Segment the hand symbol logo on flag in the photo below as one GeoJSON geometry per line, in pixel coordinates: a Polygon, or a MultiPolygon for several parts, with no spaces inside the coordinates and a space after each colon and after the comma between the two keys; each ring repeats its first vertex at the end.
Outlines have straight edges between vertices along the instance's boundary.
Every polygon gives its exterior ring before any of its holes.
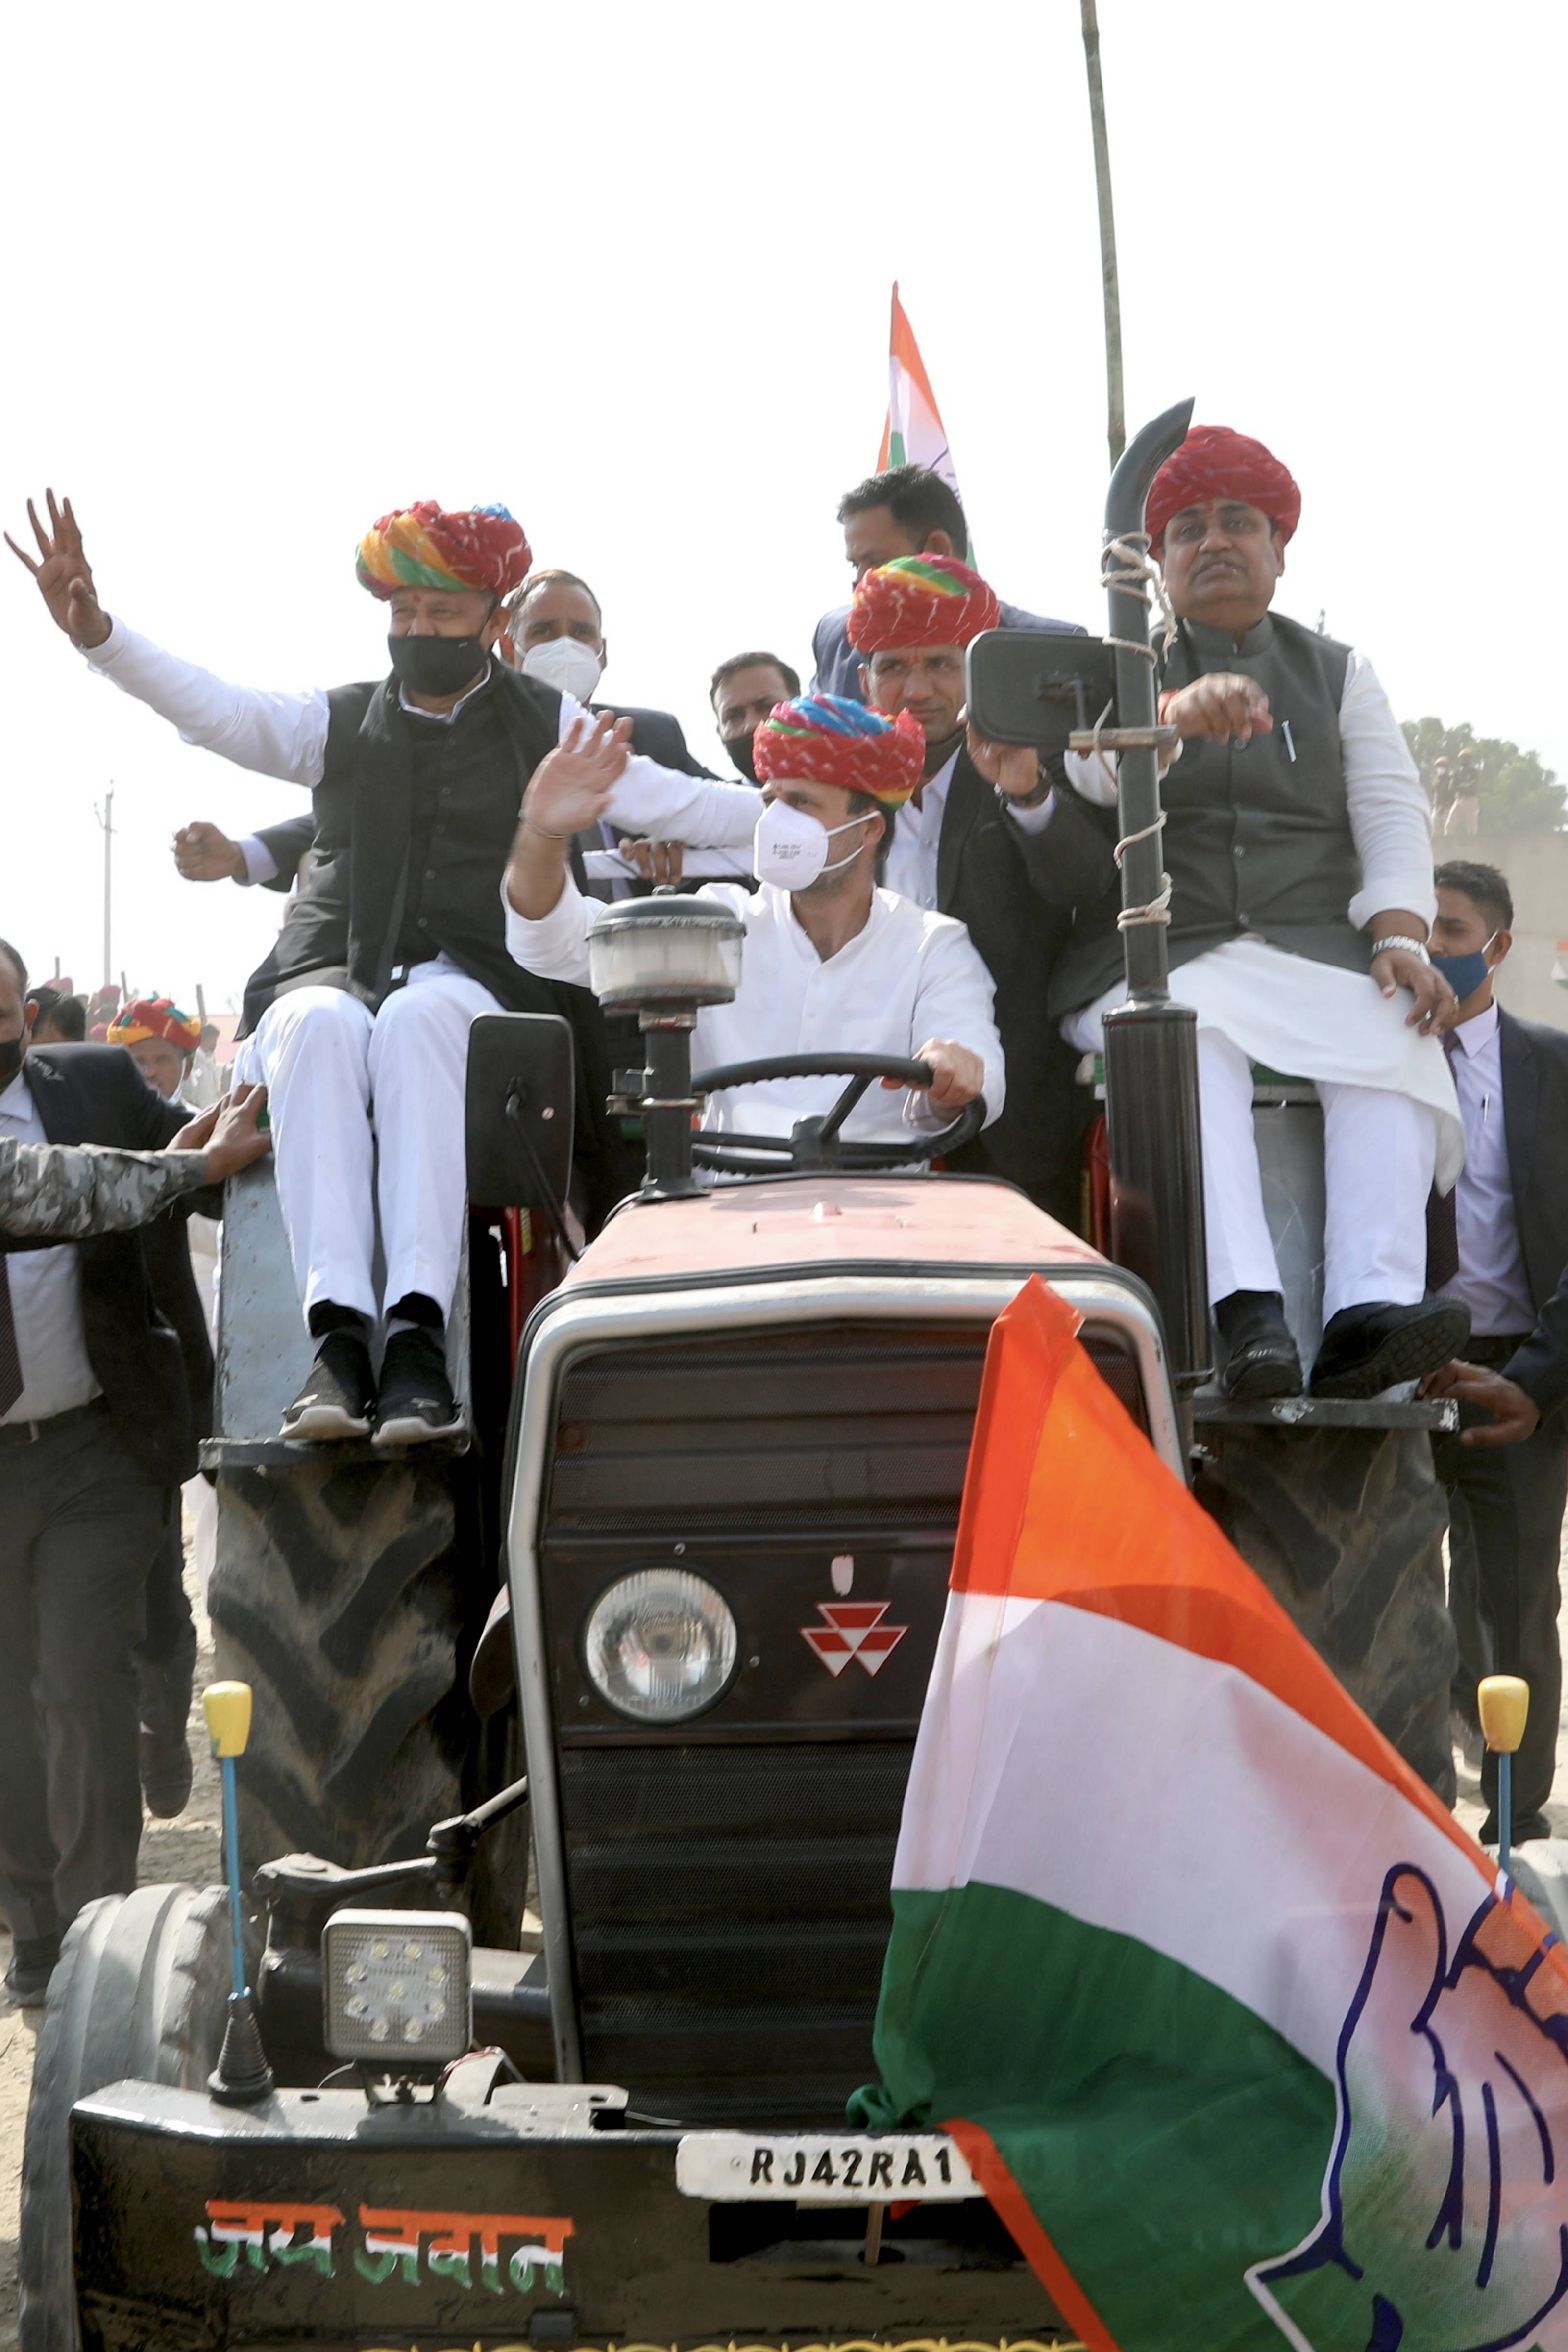
{"type": "Polygon", "coordinates": [[[1341,2040],[1339,2128],[1323,2192],[1323,2221],[1298,2251],[1248,2274],[1255,2294],[1295,2345],[1326,2352],[1348,2344],[1385,2352],[1492,2352],[1525,2343],[1568,2294],[1568,2176],[1558,2179],[1568,2076],[1559,1987],[1529,1967],[1533,1944],[1492,1896],[1483,1902],[1449,1966],[1441,1898],[1423,1871],[1402,1865],[1389,1872],[1364,1972],[1341,2040]],[[1531,1991],[1548,2000],[1545,2016],[1531,2009],[1531,1991]]]}

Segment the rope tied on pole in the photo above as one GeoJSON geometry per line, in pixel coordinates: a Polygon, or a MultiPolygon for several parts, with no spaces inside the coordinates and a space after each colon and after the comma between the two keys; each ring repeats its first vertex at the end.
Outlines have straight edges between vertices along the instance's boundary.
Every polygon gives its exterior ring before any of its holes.
{"type": "MultiPolygon", "coordinates": [[[[1176,635],[1176,623],[1160,569],[1152,557],[1147,532],[1109,533],[1103,549],[1101,583],[1106,590],[1120,590],[1133,596],[1151,614],[1156,598],[1166,625],[1157,650],[1154,645],[1118,636],[1107,636],[1105,644],[1146,660],[1154,670],[1176,635]]],[[[1120,932],[1150,925],[1169,925],[1173,882],[1163,870],[1159,893],[1145,904],[1122,908],[1116,919],[1120,932]]],[[[1163,809],[1152,824],[1119,837],[1113,849],[1115,864],[1120,871],[1125,854],[1138,843],[1163,835],[1166,818],[1163,809]]],[[[1111,707],[1108,703],[1094,724],[1092,750],[1108,777],[1114,778],[1101,740],[1111,707]]],[[[1174,738],[1174,730],[1159,727],[1146,731],[1156,748],[1164,748],[1166,738],[1174,738]]]]}

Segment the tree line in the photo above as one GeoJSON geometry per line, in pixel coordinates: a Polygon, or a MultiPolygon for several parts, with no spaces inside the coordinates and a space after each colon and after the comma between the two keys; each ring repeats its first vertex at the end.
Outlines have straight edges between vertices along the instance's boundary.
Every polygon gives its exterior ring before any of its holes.
{"type": "Polygon", "coordinates": [[[1479,783],[1479,833],[1497,835],[1563,829],[1568,824],[1568,790],[1533,751],[1524,751],[1512,740],[1478,737],[1468,722],[1449,727],[1436,716],[1403,722],[1403,731],[1440,822],[1444,794],[1437,761],[1446,760],[1449,792],[1460,771],[1460,751],[1469,753],[1464,766],[1479,783]]]}

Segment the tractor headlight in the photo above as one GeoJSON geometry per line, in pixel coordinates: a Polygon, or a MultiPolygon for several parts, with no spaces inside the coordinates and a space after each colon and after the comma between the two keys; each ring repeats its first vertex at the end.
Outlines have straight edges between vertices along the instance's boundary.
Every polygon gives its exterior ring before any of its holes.
{"type": "Polygon", "coordinates": [[[463,1914],[402,1912],[346,1908],[332,1914],[323,1931],[323,2001],[325,2042],[334,2057],[384,2064],[389,2071],[441,2064],[465,2054],[472,2045],[471,1926],[463,1914]]]}
{"type": "Polygon", "coordinates": [[[589,1615],[584,1634],[585,1663],[590,1679],[601,1696],[619,1712],[646,1723],[672,1723],[698,1713],[720,1696],[735,1671],[738,1643],[736,1618],[720,1592],[706,1579],[689,1570],[658,1568],[622,1576],[601,1594],[589,1615]]]}

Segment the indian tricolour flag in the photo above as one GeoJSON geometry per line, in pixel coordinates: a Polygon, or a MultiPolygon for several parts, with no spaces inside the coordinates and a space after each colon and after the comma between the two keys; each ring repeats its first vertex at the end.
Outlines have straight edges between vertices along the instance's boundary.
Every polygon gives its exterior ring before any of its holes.
{"type": "Polygon", "coordinates": [[[890,351],[890,399],[877,467],[879,472],[907,464],[917,465],[937,474],[957,493],[958,487],[946,432],[913,331],[901,304],[896,282],[893,288],[890,351]]]}
{"type": "Polygon", "coordinates": [[[998,1320],[988,1356],[946,1614],[915,1754],[894,1872],[894,1921],[876,2032],[883,2085],[856,2101],[862,2120],[948,2128],[1066,2318],[1097,2352],[1248,2352],[1284,2342],[1316,2352],[1462,2352],[1568,2345],[1568,1967],[1541,1920],[1359,1711],[1258,1580],[1139,1435],[1076,1341],[1073,1314],[1037,1278],[998,1320]]]}

